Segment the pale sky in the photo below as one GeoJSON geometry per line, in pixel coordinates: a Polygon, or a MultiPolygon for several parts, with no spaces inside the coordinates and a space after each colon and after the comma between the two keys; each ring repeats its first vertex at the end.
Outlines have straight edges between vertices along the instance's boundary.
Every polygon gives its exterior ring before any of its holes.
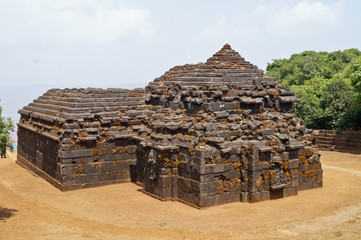
{"type": "Polygon", "coordinates": [[[4,115],[16,118],[16,111],[36,98],[49,88],[58,87],[122,87],[127,88],[142,87],[175,65],[203,62],[227,42],[247,60],[265,70],[267,63],[280,58],[289,58],[291,54],[307,50],[324,51],[334,51],[355,48],[361,49],[361,2],[354,0],[303,1],[289,0],[257,0],[253,1],[235,0],[192,0],[123,0],[0,0],[0,104],[4,109],[4,115]]]}

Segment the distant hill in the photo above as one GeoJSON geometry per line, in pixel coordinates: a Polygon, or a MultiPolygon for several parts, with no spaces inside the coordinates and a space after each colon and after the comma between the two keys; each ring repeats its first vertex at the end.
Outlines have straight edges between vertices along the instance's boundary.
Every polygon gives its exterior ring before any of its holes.
{"type": "Polygon", "coordinates": [[[298,54],[294,54],[288,59],[281,59],[275,60],[267,65],[266,75],[275,77],[278,82],[283,85],[289,86],[296,92],[296,96],[301,97],[301,102],[296,105],[295,109],[297,116],[304,120],[308,127],[316,129],[361,129],[361,52],[357,49],[348,49],[348,50],[332,52],[331,53],[325,52],[305,51],[298,54]]]}

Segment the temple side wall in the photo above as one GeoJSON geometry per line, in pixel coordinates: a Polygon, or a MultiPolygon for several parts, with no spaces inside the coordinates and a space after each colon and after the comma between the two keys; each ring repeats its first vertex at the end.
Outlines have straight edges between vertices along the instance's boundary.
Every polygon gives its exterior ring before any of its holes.
{"type": "Polygon", "coordinates": [[[145,192],[162,200],[178,200],[200,208],[234,202],[256,202],[296,195],[301,190],[322,187],[322,171],[319,156],[314,154],[313,148],[300,146],[289,146],[284,151],[277,153],[268,147],[257,147],[253,144],[249,147],[238,147],[220,150],[213,146],[201,144],[195,148],[189,148],[181,147],[178,153],[156,150],[143,151],[144,170],[138,175],[143,174],[143,187],[145,192]]]}
{"type": "Polygon", "coordinates": [[[35,129],[26,129],[20,126],[19,125],[18,131],[19,140],[17,154],[18,152],[18,160],[20,163],[27,164],[27,167],[33,170],[36,168],[41,171],[45,172],[49,177],[53,178],[58,181],[60,180],[57,174],[57,166],[58,158],[57,153],[60,146],[58,142],[47,137],[43,135],[38,134],[35,129]]]}
{"type": "MultiPolygon", "coordinates": [[[[151,148],[143,152],[145,154],[143,157],[144,162],[143,181],[143,188],[145,192],[154,196],[162,200],[173,200],[177,199],[177,161],[176,163],[177,156],[177,152],[170,149],[166,150],[155,149],[151,148]]],[[[141,173],[137,174],[140,175],[141,173]]]]}
{"type": "Polygon", "coordinates": [[[63,191],[89,187],[93,187],[110,184],[133,181],[135,182],[137,177],[136,168],[136,163],[137,159],[136,152],[136,141],[128,139],[119,139],[106,142],[98,143],[94,141],[82,142],[75,144],[61,144],[57,141],[40,134],[36,130],[29,127],[29,129],[19,126],[18,131],[19,138],[18,147],[18,155],[17,162],[41,176],[58,188],[63,191]]]}
{"type": "Polygon", "coordinates": [[[58,173],[65,190],[69,190],[87,187],[94,187],[109,184],[133,181],[136,181],[136,143],[134,140],[120,139],[104,142],[98,142],[92,141],[82,142],[75,144],[62,144],[58,154],[60,161],[58,164],[58,173]]]}

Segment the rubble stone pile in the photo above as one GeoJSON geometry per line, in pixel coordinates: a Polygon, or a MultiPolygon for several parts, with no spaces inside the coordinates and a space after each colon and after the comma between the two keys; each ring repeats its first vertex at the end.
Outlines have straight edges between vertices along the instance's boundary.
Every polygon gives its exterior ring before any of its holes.
{"type": "Polygon", "coordinates": [[[303,121],[295,117],[291,105],[298,100],[288,87],[278,85],[273,78],[263,76],[263,71],[246,61],[227,44],[204,63],[174,67],[143,89],[126,90],[122,89],[52,89],[27,106],[20,110],[18,158],[18,162],[36,172],[62,190],[67,190],[128,181],[136,182],[143,186],[144,192],[163,200],[178,200],[199,208],[239,201],[255,202],[294,195],[300,190],[322,187],[322,172],[319,154],[315,145],[316,134],[313,130],[305,128],[303,121]]]}

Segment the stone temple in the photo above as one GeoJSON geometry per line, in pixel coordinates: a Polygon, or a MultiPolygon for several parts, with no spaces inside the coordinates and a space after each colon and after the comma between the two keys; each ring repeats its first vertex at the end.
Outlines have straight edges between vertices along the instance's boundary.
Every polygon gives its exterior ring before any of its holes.
{"type": "Polygon", "coordinates": [[[320,158],[315,143],[317,134],[305,127],[303,121],[295,117],[291,106],[298,100],[289,88],[277,84],[274,78],[263,76],[263,71],[246,61],[227,44],[204,63],[183,65],[174,67],[142,89],[129,90],[112,88],[108,89],[83,88],[77,89],[52,89],[19,111],[21,117],[18,127],[18,163],[36,173],[63,191],[132,181],[142,186],[144,192],[162,200],[177,200],[199,208],[233,202],[254,202],[296,195],[301,190],[322,187],[322,172],[320,158]]]}

